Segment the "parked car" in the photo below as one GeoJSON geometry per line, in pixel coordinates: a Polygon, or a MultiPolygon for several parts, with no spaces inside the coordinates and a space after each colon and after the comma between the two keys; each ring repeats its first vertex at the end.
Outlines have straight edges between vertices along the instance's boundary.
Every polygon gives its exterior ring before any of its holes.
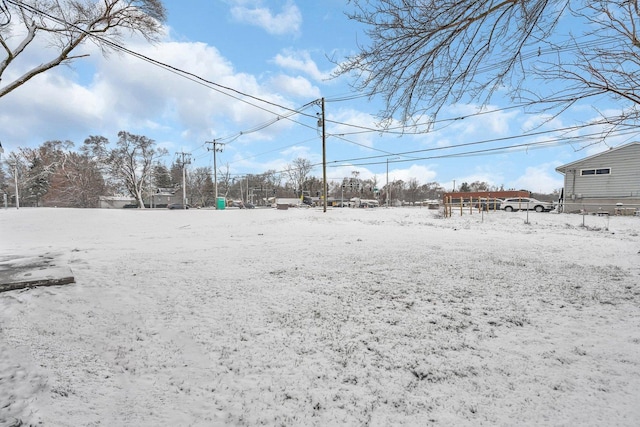
{"type": "Polygon", "coordinates": [[[175,209],[189,209],[190,207],[191,206],[187,204],[185,205],[181,203],[173,203],[167,205],[167,208],[172,210],[175,209]]]}
{"type": "Polygon", "coordinates": [[[503,209],[508,212],[520,210],[534,210],[537,212],[547,212],[553,210],[555,207],[552,202],[546,202],[531,198],[526,198],[522,197],[520,198],[509,198],[504,200],[501,205],[501,209],[503,209]]]}
{"type": "Polygon", "coordinates": [[[496,210],[501,209],[501,206],[503,202],[503,200],[495,198],[482,198],[475,204],[475,208],[478,208],[486,211],[487,210],[496,210]]]}

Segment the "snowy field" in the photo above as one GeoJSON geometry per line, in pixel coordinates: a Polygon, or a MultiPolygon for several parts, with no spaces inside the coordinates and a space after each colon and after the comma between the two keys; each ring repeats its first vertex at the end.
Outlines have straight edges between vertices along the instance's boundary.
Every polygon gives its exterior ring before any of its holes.
{"type": "Polygon", "coordinates": [[[437,211],[417,208],[247,210],[92,210],[24,209],[0,210],[0,257],[43,255],[72,268],[76,284],[0,293],[0,425],[87,426],[334,426],[434,425],[439,426],[637,426],[640,419],[640,218],[528,213],[499,212],[442,218],[437,211]]]}

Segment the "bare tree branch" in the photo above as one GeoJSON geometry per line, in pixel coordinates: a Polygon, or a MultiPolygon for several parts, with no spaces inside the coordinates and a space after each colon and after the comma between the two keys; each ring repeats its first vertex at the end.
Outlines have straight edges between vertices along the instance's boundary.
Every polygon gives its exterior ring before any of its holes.
{"type": "Polygon", "coordinates": [[[373,95],[382,94],[386,104],[380,116],[383,121],[399,120],[406,124],[423,115],[436,116],[444,105],[457,102],[479,102],[486,105],[497,89],[506,89],[513,99],[528,104],[535,110],[560,114],[582,99],[601,97],[618,102],[624,113],[610,122],[618,124],[633,123],[639,118],[640,94],[640,38],[637,33],[640,22],[640,7],[637,0],[609,0],[573,2],[566,0],[499,0],[493,1],[455,0],[351,0],[354,9],[349,18],[366,25],[369,42],[359,47],[359,52],[341,64],[336,75],[351,75],[358,90],[373,95]],[[571,29],[561,33],[566,27],[557,25],[561,19],[573,23],[571,29]]]}
{"type": "Polygon", "coordinates": [[[0,28],[0,43],[5,55],[0,62],[0,80],[15,58],[21,54],[36,40],[42,39],[48,42],[52,56],[50,60],[29,69],[15,79],[0,88],[0,97],[4,96],[38,75],[62,64],[67,63],[82,56],[70,54],[79,46],[90,39],[99,46],[104,54],[112,50],[116,44],[123,39],[123,31],[140,34],[152,42],[160,32],[162,23],[166,16],[166,12],[160,0],[72,0],[58,1],[54,0],[28,1],[5,0],[9,9],[16,13],[11,16],[18,16],[20,21],[0,28]],[[10,41],[20,23],[26,28],[26,33],[18,44],[12,45],[10,41]]]}

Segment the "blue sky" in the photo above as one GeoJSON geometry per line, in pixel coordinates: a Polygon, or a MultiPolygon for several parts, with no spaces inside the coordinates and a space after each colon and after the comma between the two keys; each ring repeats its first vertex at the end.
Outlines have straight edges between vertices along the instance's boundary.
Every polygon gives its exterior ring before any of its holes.
{"type": "MultiPolygon", "coordinates": [[[[475,154],[469,152],[550,140],[554,133],[521,137],[526,131],[562,129],[597,119],[596,107],[604,111],[611,105],[578,105],[559,117],[545,123],[546,116],[529,114],[508,104],[508,87],[478,114],[481,106],[469,103],[444,107],[433,132],[421,135],[403,135],[375,132],[362,132],[362,128],[375,128],[376,114],[383,108],[379,99],[368,100],[352,90],[347,77],[331,78],[335,63],[357,50],[358,43],[367,43],[362,27],[345,16],[347,4],[344,0],[301,1],[251,0],[164,0],[169,16],[161,42],[151,45],[140,38],[125,39],[126,48],[198,76],[217,85],[203,85],[123,53],[112,53],[105,58],[91,43],[81,49],[90,56],[41,75],[0,100],[0,139],[6,152],[52,140],[72,140],[78,148],[88,135],[102,135],[114,142],[120,129],[152,138],[171,153],[163,160],[170,165],[177,152],[189,152],[194,166],[212,167],[213,157],[205,141],[224,141],[224,151],[217,156],[218,165],[237,175],[261,173],[269,169],[281,170],[300,156],[316,164],[322,162],[322,141],[316,118],[321,109],[311,102],[322,97],[326,98],[328,179],[340,180],[358,170],[360,178],[375,178],[384,185],[388,166],[390,180],[416,178],[421,183],[436,181],[448,189],[463,182],[485,181],[493,185],[545,193],[562,187],[562,177],[554,168],[608,148],[604,144],[583,149],[585,142],[475,154]],[[304,114],[285,117],[288,111],[279,107],[297,110],[305,105],[304,114]]],[[[43,46],[22,58],[23,64],[47,59],[47,48],[43,46]]],[[[613,146],[628,142],[634,136],[622,136],[608,142],[613,146]]],[[[311,174],[322,177],[320,165],[311,174]]]]}

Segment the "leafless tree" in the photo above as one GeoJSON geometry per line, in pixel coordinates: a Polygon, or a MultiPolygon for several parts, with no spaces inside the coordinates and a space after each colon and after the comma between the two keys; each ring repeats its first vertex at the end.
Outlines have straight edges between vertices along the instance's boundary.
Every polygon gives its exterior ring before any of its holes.
{"type": "Polygon", "coordinates": [[[310,161],[307,159],[301,158],[297,158],[290,164],[285,169],[291,185],[297,191],[302,191],[304,183],[312,169],[313,168],[310,161]]]}
{"type": "Polygon", "coordinates": [[[7,167],[7,180],[5,188],[10,203],[12,200],[15,207],[16,203],[16,189],[18,192],[18,198],[24,195],[27,188],[27,182],[24,178],[28,176],[28,169],[20,153],[10,152],[4,157],[4,162],[7,167]]]}
{"type": "Polygon", "coordinates": [[[263,173],[265,184],[272,189],[279,189],[282,185],[282,174],[277,172],[276,170],[270,169],[263,173]]]}
{"type": "Polygon", "coordinates": [[[73,143],[69,141],[48,141],[35,148],[19,148],[17,152],[12,154],[11,158],[17,165],[20,197],[23,204],[37,206],[83,207],[97,207],[99,196],[104,194],[105,184],[102,174],[96,162],[92,161],[88,154],[82,154],[72,151],[73,143]]]}
{"type": "MultiPolygon", "coordinates": [[[[640,5],[638,0],[617,0],[611,1],[580,2],[577,6],[570,4],[572,15],[581,19],[585,30],[581,36],[571,37],[565,45],[559,46],[548,43],[547,50],[554,52],[552,57],[546,56],[537,63],[535,70],[537,76],[546,83],[562,82],[562,88],[555,93],[542,95],[537,91],[531,90],[529,100],[536,103],[545,102],[550,104],[550,108],[557,107],[563,110],[580,99],[605,97],[620,104],[621,114],[602,113],[602,122],[610,125],[607,129],[612,130],[627,126],[636,127],[640,114],[640,42],[640,5]],[[567,59],[565,53],[560,52],[570,50],[575,53],[567,59]]],[[[545,87],[551,85],[539,85],[545,87]]]]}
{"type": "Polygon", "coordinates": [[[490,191],[490,186],[487,182],[475,181],[468,185],[469,190],[467,191],[475,192],[490,191]]]}
{"type": "Polygon", "coordinates": [[[371,185],[372,191],[378,187],[378,179],[377,175],[373,175],[369,180],[371,185]]]}
{"type": "Polygon", "coordinates": [[[97,44],[105,54],[118,47],[125,33],[131,32],[140,34],[150,41],[155,40],[166,17],[166,12],[161,0],[4,0],[0,9],[0,48],[4,55],[0,55],[0,80],[21,55],[27,56],[30,50],[41,49],[42,44],[48,46],[49,60],[25,70],[16,65],[15,73],[17,77],[0,85],[0,98],[19,87],[37,75],[60,65],[69,63],[80,57],[73,52],[82,44],[89,40],[97,44]]]}
{"type": "Polygon", "coordinates": [[[434,181],[421,186],[421,191],[424,196],[428,199],[440,199],[445,190],[439,183],[434,181]]]}
{"type": "Polygon", "coordinates": [[[97,164],[86,155],[81,154],[74,152],[68,152],[65,158],[65,161],[61,163],[51,178],[51,185],[44,198],[44,202],[50,206],[58,206],[82,208],[96,208],[99,204],[99,196],[104,195],[106,190],[105,183],[97,164]]]}
{"type": "Polygon", "coordinates": [[[232,184],[232,179],[230,170],[228,162],[222,167],[220,167],[217,172],[217,176],[219,189],[219,195],[222,193],[226,200],[229,195],[232,184]]]}
{"type": "Polygon", "coordinates": [[[415,204],[419,191],[420,186],[419,181],[415,178],[411,178],[407,181],[406,186],[406,192],[409,197],[409,202],[413,205],[415,204]]]}
{"type": "Polygon", "coordinates": [[[143,192],[148,179],[152,171],[153,165],[157,163],[161,157],[167,155],[167,150],[156,147],[155,141],[144,136],[136,135],[121,131],[115,148],[108,148],[109,141],[105,138],[93,136],[86,139],[84,152],[90,154],[93,159],[103,164],[112,180],[120,185],[129,194],[136,199],[139,208],[144,208],[143,192]]]}
{"type": "Polygon", "coordinates": [[[536,111],[560,113],[578,100],[602,96],[619,101],[624,112],[618,117],[607,119],[614,125],[634,123],[638,116],[640,77],[640,42],[639,31],[640,9],[638,0],[586,1],[571,2],[567,0],[502,0],[498,1],[452,0],[350,0],[354,8],[350,17],[366,26],[370,42],[360,46],[359,52],[342,63],[337,75],[354,75],[356,88],[370,94],[383,94],[387,105],[381,116],[384,120],[399,119],[407,124],[424,115],[435,117],[444,105],[461,101],[488,102],[496,90],[505,87],[514,99],[532,107],[536,111]],[[565,19],[566,25],[557,25],[565,19]]]}
{"type": "Polygon", "coordinates": [[[205,167],[198,167],[189,174],[189,179],[188,186],[191,203],[201,206],[206,206],[214,203],[214,185],[211,176],[211,172],[209,168],[205,167]]]}
{"type": "Polygon", "coordinates": [[[17,153],[11,153],[14,164],[21,165],[18,169],[19,175],[20,198],[24,205],[28,205],[39,206],[50,189],[52,184],[52,179],[56,172],[64,162],[68,155],[68,149],[74,145],[69,141],[47,141],[40,146],[35,148],[18,148],[17,153]]]}
{"type": "Polygon", "coordinates": [[[7,179],[6,175],[4,171],[3,162],[5,161],[0,161],[0,195],[2,195],[2,193],[7,193],[8,182],[7,179]]]}

